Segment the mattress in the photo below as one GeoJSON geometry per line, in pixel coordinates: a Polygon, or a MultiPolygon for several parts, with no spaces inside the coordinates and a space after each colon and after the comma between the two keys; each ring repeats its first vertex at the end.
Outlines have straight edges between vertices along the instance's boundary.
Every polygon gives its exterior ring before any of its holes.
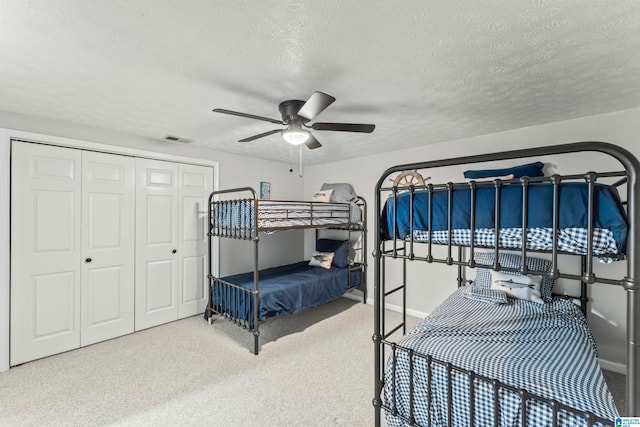
{"type": "MultiPolygon", "coordinates": [[[[486,377],[496,379],[504,384],[555,400],[582,411],[588,410],[605,419],[613,421],[618,413],[597,361],[595,344],[584,317],[578,308],[569,301],[559,299],[545,305],[519,300],[510,300],[510,304],[494,305],[464,298],[468,289],[463,287],[456,291],[397,344],[486,377]]],[[[466,375],[453,371],[451,385],[454,395],[450,421],[447,408],[447,369],[439,364],[432,369],[431,386],[431,410],[429,411],[429,381],[426,359],[414,356],[413,376],[414,396],[413,413],[418,425],[455,425],[469,425],[469,381],[466,375]]],[[[399,414],[409,417],[410,397],[409,355],[407,351],[398,349],[395,360],[389,356],[385,378],[385,406],[396,409],[399,414]]],[[[475,391],[475,425],[494,425],[493,388],[486,383],[475,391]]],[[[520,416],[520,398],[517,393],[505,391],[500,394],[498,413],[501,425],[523,425],[520,416]]],[[[547,405],[539,402],[529,402],[527,425],[551,425],[552,411],[547,405]]],[[[583,419],[560,410],[560,426],[585,426],[583,419]]],[[[387,421],[390,426],[408,426],[400,417],[387,413],[387,421]]]]}
{"type": "MultiPolygon", "coordinates": [[[[386,239],[396,238],[407,239],[413,234],[415,240],[421,242],[429,241],[429,192],[416,190],[413,201],[409,192],[388,199],[381,214],[382,236],[386,239]],[[413,205],[413,228],[409,215],[413,205]]],[[[599,254],[613,254],[624,253],[626,247],[627,227],[626,216],[616,188],[608,185],[594,184],[595,210],[594,220],[595,247],[599,254]]],[[[559,250],[571,253],[586,254],[588,230],[588,185],[584,183],[564,183],[559,185],[559,229],[560,241],[559,250]]],[[[551,247],[553,226],[553,186],[548,183],[529,184],[528,203],[527,245],[530,249],[547,250],[551,247]]],[[[522,188],[518,185],[508,185],[501,188],[500,217],[500,243],[502,247],[517,248],[522,246],[522,188]]],[[[493,246],[495,242],[495,188],[490,185],[476,188],[475,213],[475,246],[493,246]]],[[[471,191],[468,187],[453,190],[451,228],[455,244],[468,245],[470,241],[471,191]]],[[[446,189],[438,189],[433,192],[432,242],[446,244],[448,240],[448,211],[449,195],[446,189]]]]}
{"type": "MultiPolygon", "coordinates": [[[[349,279],[351,273],[351,286],[358,288],[361,282],[362,272],[354,270],[350,273],[348,268],[340,268],[334,267],[327,269],[308,265],[308,260],[296,263],[267,269],[259,271],[259,320],[264,320],[270,317],[285,314],[294,314],[310,308],[325,304],[341,296],[348,290],[349,279]]],[[[222,305],[225,311],[235,318],[253,322],[253,299],[248,293],[234,290],[214,282],[211,287],[211,298],[214,305],[222,305]]],[[[254,277],[252,272],[223,277],[222,280],[246,289],[253,289],[254,283],[254,277]]]]}
{"type": "MultiPolygon", "coordinates": [[[[355,203],[335,203],[321,202],[287,201],[258,200],[258,213],[257,224],[259,230],[275,230],[296,227],[315,227],[322,226],[360,224],[362,220],[362,211],[355,203]]],[[[253,227],[254,211],[253,199],[216,202],[212,214],[212,224],[215,228],[233,230],[249,230],[253,227]]]]}

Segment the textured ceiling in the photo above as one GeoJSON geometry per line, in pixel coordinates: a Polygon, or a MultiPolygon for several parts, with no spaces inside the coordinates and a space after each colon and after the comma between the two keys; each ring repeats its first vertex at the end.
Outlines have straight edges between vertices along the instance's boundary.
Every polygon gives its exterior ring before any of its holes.
{"type": "Polygon", "coordinates": [[[195,140],[192,144],[274,160],[297,160],[297,152],[277,135],[242,144],[234,141],[279,127],[269,123],[210,112],[217,107],[280,119],[277,104],[286,99],[306,99],[317,89],[337,97],[337,101],[318,117],[317,121],[376,123],[373,134],[313,132],[324,148],[303,151],[305,164],[312,164],[614,111],[640,106],[640,0],[526,1],[504,0],[305,1],[279,0],[256,1],[168,0],[0,0],[0,110],[58,119],[157,139],[169,134],[195,140]]]}

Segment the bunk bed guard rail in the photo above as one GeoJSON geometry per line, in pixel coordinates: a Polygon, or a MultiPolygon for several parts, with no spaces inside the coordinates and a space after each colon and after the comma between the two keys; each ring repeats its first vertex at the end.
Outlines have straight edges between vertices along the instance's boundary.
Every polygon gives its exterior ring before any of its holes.
{"type": "MultiPolygon", "coordinates": [[[[626,413],[632,415],[640,415],[640,274],[640,208],[638,180],[640,164],[635,156],[625,149],[609,143],[589,141],[533,148],[399,165],[386,170],[376,184],[375,205],[375,216],[376,243],[374,253],[374,333],[373,338],[375,350],[374,366],[375,376],[375,395],[373,400],[376,426],[381,423],[382,394],[384,383],[384,350],[385,338],[399,328],[389,332],[384,331],[384,308],[380,305],[384,298],[384,287],[380,285],[383,272],[382,257],[404,258],[410,260],[417,259],[413,251],[413,234],[407,238],[410,246],[408,255],[404,247],[398,250],[395,232],[393,236],[393,249],[385,251],[380,214],[383,203],[381,196],[383,192],[398,194],[398,187],[383,187],[390,174],[407,170],[415,170],[549,155],[568,154],[580,152],[597,152],[607,154],[620,162],[627,173],[610,173],[605,176],[626,176],[616,184],[627,181],[627,210],[628,232],[626,243],[627,268],[625,277],[619,280],[594,277],[592,266],[592,256],[587,256],[584,277],[566,274],[559,274],[557,266],[558,249],[555,240],[558,230],[558,209],[554,206],[553,232],[554,242],[552,252],[552,274],[554,278],[563,277],[590,283],[597,282],[622,286],[627,292],[627,367],[626,390],[626,413]]],[[[427,254],[422,260],[429,262],[443,262],[450,265],[457,264],[459,269],[465,266],[474,267],[473,254],[468,262],[455,261],[452,256],[452,246],[459,246],[448,240],[447,258],[440,260],[435,259],[431,252],[431,235],[429,235],[427,254]]],[[[582,176],[589,184],[589,211],[588,224],[589,236],[593,235],[593,183],[600,174],[590,173],[582,176]]],[[[546,181],[553,183],[556,193],[559,176],[548,178],[522,180],[523,196],[523,223],[527,225],[526,196],[528,182],[546,181]]],[[[499,236],[495,236],[496,260],[492,268],[498,268],[499,236]]],[[[471,230],[474,230],[474,202],[471,206],[471,230]]],[[[587,254],[592,254],[592,237],[588,238],[587,254]]],[[[417,188],[433,191],[433,185],[424,185],[417,188]]],[[[496,209],[495,225],[500,223],[499,209],[496,209]]],[[[522,245],[522,255],[525,260],[528,245],[522,245]]],[[[448,234],[452,234],[451,214],[449,215],[448,234]]],[[[524,274],[529,273],[524,265],[519,271],[524,274]]],[[[526,227],[523,227],[523,241],[526,242],[526,227]]],[[[447,189],[451,195],[453,184],[449,183],[447,189]]],[[[471,254],[475,238],[471,238],[471,254]]],[[[501,192],[496,188],[496,200],[501,192]]],[[[495,226],[495,233],[499,235],[499,227],[495,226]]],[[[408,191],[416,191],[413,185],[408,191]]],[[[557,193],[553,201],[557,204],[557,193]]],[[[500,186],[499,181],[493,185],[500,186]]],[[[473,198],[473,182],[471,194],[473,198]]],[[[411,206],[409,212],[414,212],[411,206]]]]}

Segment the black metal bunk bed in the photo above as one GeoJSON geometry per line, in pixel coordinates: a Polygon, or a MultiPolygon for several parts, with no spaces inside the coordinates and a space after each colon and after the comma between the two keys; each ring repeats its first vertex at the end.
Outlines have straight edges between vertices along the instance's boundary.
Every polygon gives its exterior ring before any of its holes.
{"type": "MultiPolygon", "coordinates": [[[[366,303],[366,200],[358,195],[353,202],[321,202],[266,200],[258,199],[255,191],[251,186],[211,192],[208,213],[210,220],[208,233],[209,263],[208,269],[209,287],[209,300],[205,315],[211,325],[214,314],[224,317],[254,335],[254,355],[259,353],[259,324],[267,318],[283,314],[293,314],[330,301],[353,289],[361,290],[366,303]],[[336,248],[344,253],[345,260],[343,264],[333,262],[331,268],[313,267],[306,261],[259,271],[259,255],[258,246],[261,232],[267,233],[296,229],[315,229],[316,244],[320,243],[318,230],[325,229],[346,231],[346,249],[336,248]],[[213,238],[245,240],[253,244],[253,268],[251,272],[224,277],[217,277],[213,275],[212,252],[213,238]],[[318,289],[316,294],[309,289],[318,289]],[[355,232],[355,246],[352,236],[355,232]]],[[[330,245],[342,242],[330,239],[323,242],[330,245]]]]}
{"type": "MultiPolygon", "coordinates": [[[[589,407],[577,409],[560,398],[527,391],[527,385],[510,385],[511,378],[501,381],[497,376],[480,374],[468,366],[469,358],[476,358],[476,365],[495,375],[500,374],[502,359],[495,359],[491,345],[509,340],[508,352],[519,350],[512,331],[499,330],[500,338],[488,337],[474,328],[480,323],[487,329],[510,320],[499,314],[486,321],[473,318],[475,312],[489,309],[490,305],[461,297],[470,281],[464,280],[467,268],[485,269],[486,274],[498,270],[525,275],[537,274],[552,279],[563,278],[580,282],[581,295],[552,301],[566,302],[569,317],[576,318],[572,298],[580,301],[582,312],[586,315],[588,285],[596,282],[624,287],[627,295],[627,354],[626,413],[640,416],[640,278],[640,215],[638,177],[640,166],[637,159],[626,150],[612,144],[599,142],[580,142],[568,144],[440,160],[396,166],[386,170],[376,185],[374,316],[375,372],[375,426],[381,426],[381,409],[386,411],[388,425],[606,425],[613,425],[614,418],[597,416],[589,407]],[[496,179],[492,181],[420,185],[403,188],[383,186],[386,179],[396,172],[579,152],[597,152],[607,154],[620,162],[625,171],[575,175],[512,179],[496,179]],[[458,290],[410,333],[406,335],[407,261],[419,261],[457,266],[458,290]],[[623,184],[627,187],[623,221],[628,226],[626,235],[618,239],[620,249],[611,254],[606,245],[602,248],[595,238],[600,230],[601,195],[623,184]],[[575,252],[559,245],[563,216],[561,195],[576,180],[582,180],[579,199],[584,199],[585,242],[575,252]],[[543,186],[549,188],[550,223],[548,227],[551,242],[537,246],[531,242],[531,204],[538,204],[529,193],[543,186]],[[626,260],[626,277],[614,279],[595,276],[593,261],[595,255],[604,260],[626,260]],[[387,329],[384,310],[386,298],[397,291],[403,291],[402,323],[387,329]],[[482,214],[478,199],[482,191],[489,192],[492,206],[489,222],[499,225],[484,231],[490,238],[486,240],[479,239],[478,216],[482,214]],[[517,211],[520,227],[519,244],[506,243],[500,234],[513,230],[503,229],[502,217],[517,211]],[[386,262],[395,259],[402,261],[402,284],[389,291],[386,286],[386,262]],[[558,255],[577,254],[581,257],[581,274],[559,272],[558,255]],[[465,228],[476,231],[461,238],[458,233],[459,219],[452,218],[456,200],[467,204],[465,228]],[[442,334],[443,329],[455,330],[457,320],[471,329],[460,333],[466,336],[460,341],[442,334]],[[520,205],[505,207],[501,198],[509,188],[520,195],[520,205]],[[529,261],[535,252],[550,253],[550,261],[544,268],[529,261]],[[503,263],[502,257],[516,250],[519,263],[503,263]],[[607,178],[616,181],[608,187],[595,181],[607,178]],[[491,249],[494,254],[477,254],[476,249],[491,249]],[[390,336],[401,330],[404,337],[396,341],[390,336]],[[452,342],[458,342],[456,349],[443,349],[452,342]],[[471,353],[483,346],[486,354],[471,353]],[[435,249],[431,245],[445,245],[435,249]]],[[[562,362],[560,369],[550,368],[553,375],[561,376],[572,367],[566,353],[553,357],[562,362]]],[[[590,351],[588,367],[602,378],[593,347],[583,343],[590,351]]],[[[574,329],[581,328],[587,342],[591,337],[584,317],[571,324],[574,329]]],[[[528,383],[536,382],[537,374],[528,372],[528,383]]],[[[602,379],[590,388],[606,387],[602,379]]],[[[525,302],[516,306],[532,307],[537,305],[525,302]]],[[[578,393],[577,400],[589,400],[578,393]]],[[[609,393],[606,404],[613,405],[609,393]]],[[[540,324],[531,333],[538,334],[540,324]]],[[[530,386],[538,392],[537,383],[530,386]]],[[[553,352],[562,353],[564,347],[553,352]]]]}

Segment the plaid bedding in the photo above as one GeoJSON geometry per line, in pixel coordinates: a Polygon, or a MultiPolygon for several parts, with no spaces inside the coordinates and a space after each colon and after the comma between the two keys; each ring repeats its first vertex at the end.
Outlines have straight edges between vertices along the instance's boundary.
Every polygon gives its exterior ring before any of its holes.
{"type": "MultiPolygon", "coordinates": [[[[351,223],[359,223],[361,219],[361,210],[357,205],[344,203],[330,203],[258,200],[257,226],[260,230],[286,228],[294,226],[337,225],[347,225],[351,223]]],[[[253,200],[246,200],[226,201],[217,203],[214,208],[211,219],[214,227],[221,229],[234,230],[251,230],[254,218],[254,207],[253,200]]]]}
{"type": "MultiPolygon", "coordinates": [[[[499,381],[513,387],[526,389],[531,393],[553,399],[582,411],[589,411],[612,422],[618,414],[596,359],[595,344],[585,319],[577,307],[568,301],[558,300],[542,305],[520,300],[512,300],[507,304],[491,305],[463,297],[468,290],[463,287],[456,291],[438,308],[398,342],[395,359],[390,355],[386,369],[384,395],[388,425],[394,427],[410,425],[399,416],[393,416],[393,410],[408,419],[410,415],[410,388],[408,347],[418,352],[499,381]]],[[[414,402],[412,411],[417,425],[424,426],[470,426],[469,380],[466,375],[455,371],[451,373],[452,401],[451,421],[447,409],[447,368],[433,363],[429,405],[427,359],[414,356],[413,371],[414,402]]],[[[500,391],[498,408],[493,407],[493,388],[491,383],[482,383],[475,391],[474,426],[494,425],[494,411],[498,412],[499,426],[521,426],[520,397],[516,392],[500,391]]],[[[528,401],[527,426],[551,426],[552,410],[548,405],[538,401],[528,401]]],[[[583,426],[588,424],[583,417],[559,410],[559,426],[583,426]]]]}
{"type": "MultiPolygon", "coordinates": [[[[588,229],[580,228],[566,228],[558,230],[558,250],[575,254],[587,254],[588,229]]],[[[594,228],[593,253],[597,255],[618,254],[620,250],[611,230],[594,228]]],[[[527,232],[527,248],[534,250],[540,250],[551,251],[553,247],[553,228],[529,228],[527,232]]],[[[501,248],[522,248],[523,233],[521,228],[506,228],[500,229],[499,242],[501,248]]],[[[495,243],[495,229],[475,229],[474,244],[479,247],[493,247],[495,243]]],[[[452,229],[452,244],[457,245],[470,246],[471,240],[471,233],[469,229],[452,229]]],[[[449,234],[447,230],[432,232],[433,243],[440,244],[448,244],[449,234]]],[[[429,232],[422,230],[414,230],[413,235],[416,242],[425,243],[429,241],[429,232]]],[[[605,263],[614,262],[614,258],[600,255],[599,261],[605,263]]]]}

